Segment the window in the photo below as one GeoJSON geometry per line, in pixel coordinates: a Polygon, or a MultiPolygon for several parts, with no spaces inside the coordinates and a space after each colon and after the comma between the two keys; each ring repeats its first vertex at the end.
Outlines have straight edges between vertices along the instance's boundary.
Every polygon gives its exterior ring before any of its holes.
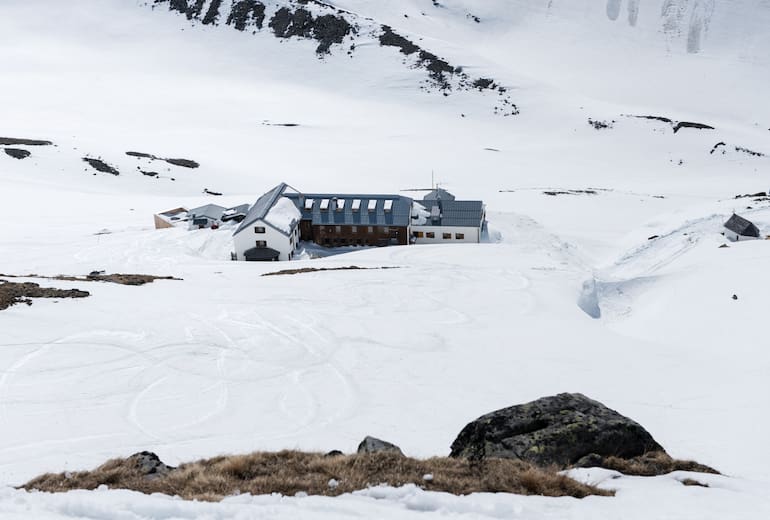
{"type": "Polygon", "coordinates": [[[367,231],[368,233],[372,233],[374,232],[374,228],[372,226],[368,226],[367,231]]]}
{"type": "Polygon", "coordinates": [[[382,232],[388,234],[386,233],[390,233],[390,227],[386,226],[384,228],[383,226],[382,232]]]}
{"type": "Polygon", "coordinates": [[[266,248],[267,246],[267,242],[262,240],[258,240],[260,241],[256,241],[256,247],[259,248],[266,248]]]}
{"type": "Polygon", "coordinates": [[[358,231],[358,227],[356,226],[351,226],[351,233],[357,233],[358,231]]]}
{"type": "Polygon", "coordinates": [[[330,199],[322,199],[320,206],[321,211],[327,211],[329,208],[330,199]]]}
{"type": "Polygon", "coordinates": [[[451,240],[452,238],[452,234],[450,233],[443,233],[442,237],[443,237],[444,240],[451,240]]]}
{"type": "Polygon", "coordinates": [[[305,200],[304,206],[305,210],[312,210],[314,205],[314,199],[309,198],[305,200]]]}
{"type": "Polygon", "coordinates": [[[392,212],[393,200],[386,200],[384,203],[384,211],[387,212],[392,212]]]}
{"type": "Polygon", "coordinates": [[[343,211],[344,209],[345,204],[345,200],[343,199],[338,199],[337,201],[336,210],[339,211],[343,211]]]}
{"type": "Polygon", "coordinates": [[[256,234],[263,234],[266,232],[265,227],[259,226],[258,226],[254,228],[256,234]]]}
{"type": "Polygon", "coordinates": [[[341,232],[341,226],[335,226],[335,233],[340,234],[341,232]]]}
{"type": "Polygon", "coordinates": [[[373,199],[368,201],[368,211],[371,212],[377,211],[376,210],[377,200],[373,199]]]}
{"type": "Polygon", "coordinates": [[[424,232],[420,231],[416,231],[418,232],[414,232],[414,236],[417,238],[423,238],[424,236],[424,232]]]}
{"type": "Polygon", "coordinates": [[[430,238],[431,239],[435,238],[435,233],[433,232],[426,232],[426,238],[430,238]]]}
{"type": "Polygon", "coordinates": [[[456,233],[455,236],[456,239],[459,240],[464,240],[464,234],[462,233],[456,233]]]}
{"type": "Polygon", "coordinates": [[[361,199],[354,199],[352,203],[352,207],[351,208],[353,212],[358,212],[360,209],[361,203],[361,199]]]}

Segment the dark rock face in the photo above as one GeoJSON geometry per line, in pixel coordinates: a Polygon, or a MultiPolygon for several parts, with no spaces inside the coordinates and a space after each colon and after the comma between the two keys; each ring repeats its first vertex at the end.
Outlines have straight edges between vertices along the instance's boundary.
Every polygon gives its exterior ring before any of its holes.
{"type": "Polygon", "coordinates": [[[342,43],[344,39],[352,30],[351,24],[343,17],[330,14],[324,15],[314,18],[308,10],[300,8],[293,11],[286,7],[278,9],[270,21],[269,25],[277,37],[284,38],[297,37],[312,38],[320,42],[315,52],[322,54],[329,53],[332,43],[342,43]]]}
{"type": "Polygon", "coordinates": [[[106,173],[117,176],[121,173],[116,169],[116,168],[99,159],[84,157],[83,161],[89,164],[93,168],[102,173],[106,173]]]}
{"type": "Polygon", "coordinates": [[[410,55],[420,50],[421,48],[406,38],[394,32],[390,26],[382,26],[383,31],[379,38],[380,44],[382,46],[391,46],[399,48],[402,53],[406,55],[410,55]]]}
{"type": "Polygon", "coordinates": [[[467,425],[452,444],[450,456],[480,459],[490,457],[520,459],[542,465],[556,464],[560,466],[572,465],[588,455],[609,456],[630,458],[652,451],[664,450],[641,425],[596,401],[581,394],[562,393],[555,396],[542,398],[532,402],[496,411],[481,417],[467,425]]]}
{"type": "Polygon", "coordinates": [[[167,158],[162,160],[170,164],[177,166],[194,169],[199,167],[200,165],[199,163],[193,160],[177,158],[167,158]]]}
{"type": "MultiPolygon", "coordinates": [[[[270,17],[268,25],[277,38],[305,38],[317,41],[316,53],[322,56],[330,53],[332,46],[342,44],[349,38],[347,53],[351,57],[356,49],[355,35],[364,27],[379,31],[379,44],[384,47],[396,47],[402,54],[414,58],[413,62],[405,60],[407,66],[422,68],[427,71],[429,79],[421,84],[420,89],[428,92],[439,91],[446,97],[454,90],[465,90],[476,89],[482,92],[495,93],[499,96],[494,107],[494,114],[507,116],[519,114],[518,107],[511,101],[506,88],[498,85],[491,79],[481,77],[475,81],[464,72],[447,61],[394,31],[392,27],[380,24],[320,0],[288,0],[267,4],[262,0],[232,0],[223,4],[222,0],[211,0],[204,16],[203,12],[208,2],[201,0],[154,0],[154,5],[165,5],[168,9],[184,14],[188,19],[200,21],[204,24],[217,24],[220,17],[227,13],[226,24],[242,32],[253,27],[255,32],[262,29],[266,18],[270,17]],[[312,11],[303,6],[316,6],[312,11]],[[266,5],[270,5],[270,15],[266,5]]],[[[470,18],[480,21],[477,17],[469,14],[470,18]]]]}
{"type": "Polygon", "coordinates": [[[44,140],[28,139],[22,138],[0,137],[0,145],[9,145],[38,146],[49,146],[53,144],[51,141],[44,140]]]}
{"type": "Polygon", "coordinates": [[[212,0],[208,10],[202,21],[206,25],[210,25],[216,23],[219,17],[219,11],[222,1],[223,0],[212,0]]]}
{"type": "Polygon", "coordinates": [[[256,0],[240,0],[233,5],[231,13],[228,17],[227,24],[232,26],[236,29],[242,31],[251,23],[259,29],[262,29],[265,16],[265,5],[256,0]]]}
{"type": "Polygon", "coordinates": [[[328,53],[332,44],[340,44],[351,31],[352,27],[344,18],[328,14],[320,16],[315,19],[314,34],[315,38],[320,42],[316,50],[317,53],[328,53]]]}
{"type": "Polygon", "coordinates": [[[126,459],[126,463],[141,473],[145,478],[150,479],[158,478],[164,476],[175,469],[163,463],[155,453],[147,451],[143,451],[132,455],[126,459]]]}
{"type": "Polygon", "coordinates": [[[689,128],[703,130],[712,130],[716,129],[712,126],[705,124],[693,122],[681,121],[676,124],[673,128],[673,132],[676,133],[680,130],[684,128],[689,128]]]}
{"type": "Polygon", "coordinates": [[[15,148],[4,148],[4,152],[9,156],[20,160],[24,159],[30,156],[32,153],[27,150],[15,148]]]}
{"type": "Polygon", "coordinates": [[[181,158],[167,158],[156,156],[157,155],[141,152],[129,151],[125,153],[128,156],[147,159],[155,161],[163,161],[171,165],[194,169],[200,167],[200,165],[197,161],[181,158]]]}
{"type": "Polygon", "coordinates": [[[357,453],[362,454],[384,452],[394,452],[403,455],[403,453],[399,447],[386,441],[369,436],[368,436],[358,445],[357,453]]]}

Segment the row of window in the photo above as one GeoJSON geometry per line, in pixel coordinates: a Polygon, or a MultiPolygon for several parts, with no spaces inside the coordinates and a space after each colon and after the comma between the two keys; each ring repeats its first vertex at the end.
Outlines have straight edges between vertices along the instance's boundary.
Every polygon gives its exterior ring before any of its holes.
{"type": "MultiPolygon", "coordinates": [[[[416,238],[421,238],[436,239],[436,232],[426,232],[418,231],[413,233],[416,238]]],[[[446,232],[442,234],[442,240],[452,240],[452,233],[446,232]]],[[[454,233],[454,239],[459,240],[464,240],[465,238],[464,233],[454,233]]]]}
{"type": "MultiPolygon", "coordinates": [[[[320,199],[319,208],[322,211],[329,211],[330,208],[340,212],[344,211],[347,201],[344,199],[320,199]]],[[[353,212],[357,212],[361,210],[362,199],[354,199],[350,201],[350,207],[353,212]]],[[[376,212],[378,199],[370,199],[367,204],[367,210],[370,212],[376,212]]],[[[386,213],[392,211],[393,205],[393,200],[388,199],[383,201],[383,209],[386,213]]],[[[309,211],[313,209],[315,204],[315,200],[309,198],[304,201],[304,209],[309,211]]]]}
{"type": "MultiPolygon", "coordinates": [[[[370,233],[375,233],[375,226],[344,226],[347,228],[344,232],[355,233],[363,232],[370,233]]],[[[327,233],[335,233],[339,234],[343,232],[343,226],[338,225],[334,226],[326,226],[325,228],[327,233]]],[[[397,231],[397,228],[392,228],[388,226],[378,226],[377,228],[380,233],[391,233],[391,231],[397,231]]]]}

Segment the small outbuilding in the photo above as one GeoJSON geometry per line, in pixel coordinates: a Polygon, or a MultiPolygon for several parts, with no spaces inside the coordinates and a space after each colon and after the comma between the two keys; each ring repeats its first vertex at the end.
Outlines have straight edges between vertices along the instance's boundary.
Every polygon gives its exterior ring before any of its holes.
{"type": "Polygon", "coordinates": [[[755,239],[760,238],[760,232],[757,226],[750,221],[734,213],[724,224],[725,231],[723,233],[725,237],[732,241],[755,239]]]}
{"type": "Polygon", "coordinates": [[[248,204],[243,204],[241,205],[226,209],[223,213],[222,218],[222,222],[227,222],[232,221],[238,223],[242,222],[245,218],[249,211],[250,207],[248,204]]]}
{"type": "Polygon", "coordinates": [[[188,214],[188,209],[181,207],[159,213],[154,215],[154,224],[156,229],[161,229],[172,228],[184,222],[187,222],[188,214]]]}
{"type": "Polygon", "coordinates": [[[190,224],[192,229],[198,229],[209,228],[220,223],[226,208],[213,204],[207,204],[207,205],[189,210],[189,216],[190,224]]]}

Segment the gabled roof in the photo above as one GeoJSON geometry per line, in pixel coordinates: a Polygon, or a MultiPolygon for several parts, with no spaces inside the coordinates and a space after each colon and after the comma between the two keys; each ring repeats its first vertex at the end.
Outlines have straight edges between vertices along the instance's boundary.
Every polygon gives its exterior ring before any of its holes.
{"type": "MultiPolygon", "coordinates": [[[[249,228],[253,224],[258,221],[264,221],[267,215],[289,186],[285,183],[281,183],[257,199],[255,203],[251,208],[246,216],[234,233],[236,235],[245,229],[249,228]]],[[[289,235],[283,230],[275,228],[276,230],[287,236],[289,235]]]]}
{"type": "Polygon", "coordinates": [[[723,226],[727,229],[734,232],[738,235],[752,237],[759,237],[760,235],[759,229],[750,221],[734,213],[723,226]]]}
{"type": "Polygon", "coordinates": [[[311,220],[313,225],[346,225],[406,227],[410,226],[412,199],[399,195],[392,195],[321,193],[310,194],[290,193],[283,195],[293,202],[302,215],[302,220],[311,220]]]}
{"type": "Polygon", "coordinates": [[[442,199],[436,200],[424,200],[420,203],[433,215],[438,215],[438,219],[428,218],[426,223],[421,225],[430,226],[473,227],[478,227],[482,225],[485,216],[484,205],[482,201],[468,201],[446,200],[442,199]],[[438,208],[436,211],[432,208],[438,208]]]}
{"type": "Polygon", "coordinates": [[[220,220],[226,208],[213,204],[209,204],[196,208],[190,209],[188,213],[196,218],[200,218],[205,217],[214,220],[220,220]]]}
{"type": "Polygon", "coordinates": [[[436,188],[425,195],[423,198],[424,201],[431,201],[438,200],[451,201],[455,200],[455,196],[449,192],[441,188],[436,188]]]}

